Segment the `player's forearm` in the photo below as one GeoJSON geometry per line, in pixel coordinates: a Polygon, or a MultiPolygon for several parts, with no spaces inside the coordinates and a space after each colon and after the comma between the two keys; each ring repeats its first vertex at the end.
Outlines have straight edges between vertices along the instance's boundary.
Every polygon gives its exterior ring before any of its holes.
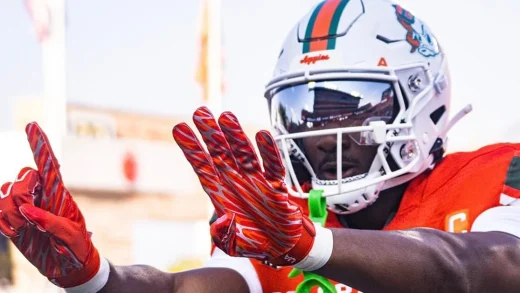
{"type": "Polygon", "coordinates": [[[236,272],[232,270],[223,268],[206,268],[187,271],[179,273],[166,273],[149,266],[141,265],[135,265],[133,266],[111,266],[111,270],[107,285],[98,293],[109,293],[113,292],[138,293],[146,292],[161,293],[218,293],[249,293],[249,289],[243,278],[236,272]]]}
{"type": "Polygon", "coordinates": [[[327,264],[321,269],[317,273],[368,293],[373,292],[520,292],[520,240],[507,234],[496,232],[455,234],[429,229],[416,229],[404,231],[368,231],[345,229],[333,230],[334,240],[333,254],[327,264]],[[504,270],[495,271],[498,266],[504,270]]]}
{"type": "Polygon", "coordinates": [[[175,278],[174,274],[163,272],[152,267],[143,265],[123,266],[115,266],[111,265],[109,278],[107,283],[99,293],[120,292],[136,293],[139,292],[155,292],[174,293],[175,285],[175,278]]]}

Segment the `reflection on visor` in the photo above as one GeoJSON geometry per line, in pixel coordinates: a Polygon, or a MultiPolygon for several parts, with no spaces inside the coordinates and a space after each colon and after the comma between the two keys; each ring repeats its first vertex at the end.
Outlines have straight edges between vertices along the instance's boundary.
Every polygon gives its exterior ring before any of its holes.
{"type": "MultiPolygon", "coordinates": [[[[271,111],[274,121],[274,125],[281,125],[287,132],[292,133],[321,129],[352,127],[368,125],[372,121],[383,121],[389,123],[394,115],[394,91],[391,83],[374,81],[363,81],[346,80],[342,81],[327,81],[311,82],[282,89],[271,98],[271,111]]],[[[366,133],[351,133],[350,136],[360,144],[371,144],[366,133]]]]}

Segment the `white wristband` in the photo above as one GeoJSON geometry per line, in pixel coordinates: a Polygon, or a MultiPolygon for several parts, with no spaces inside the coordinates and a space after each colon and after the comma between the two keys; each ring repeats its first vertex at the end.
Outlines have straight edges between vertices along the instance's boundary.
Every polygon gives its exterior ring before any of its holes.
{"type": "Polygon", "coordinates": [[[333,247],[333,237],[331,229],[323,228],[320,224],[315,224],[316,230],[316,234],[315,238],[314,243],[309,253],[303,260],[293,266],[296,268],[305,271],[313,271],[317,270],[325,265],[330,258],[332,253],[333,247]]]}
{"type": "Polygon", "coordinates": [[[99,291],[105,286],[108,281],[109,276],[110,272],[110,267],[108,261],[104,258],[100,256],[100,267],[97,273],[92,279],[85,283],[74,287],[64,288],[67,293],[94,293],[99,291]]]}

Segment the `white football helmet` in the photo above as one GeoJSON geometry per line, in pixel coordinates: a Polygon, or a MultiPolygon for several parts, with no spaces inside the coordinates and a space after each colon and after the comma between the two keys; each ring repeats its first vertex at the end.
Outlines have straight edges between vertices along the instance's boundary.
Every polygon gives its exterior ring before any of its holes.
{"type": "Polygon", "coordinates": [[[449,121],[450,99],[450,80],[446,58],[440,46],[428,26],[402,7],[388,0],[328,0],[317,4],[291,31],[285,41],[277,62],[273,79],[266,85],[265,96],[269,103],[273,134],[279,146],[288,175],[287,183],[292,196],[308,198],[308,188],[302,187],[301,168],[307,173],[313,190],[324,190],[328,208],[335,213],[347,214],[359,211],[375,201],[380,191],[407,182],[432,166],[442,157],[446,146],[446,133],[458,120],[471,110],[470,104],[449,121]],[[318,178],[309,161],[300,139],[311,137],[335,135],[336,145],[336,180],[318,178]],[[357,144],[377,146],[377,151],[368,173],[344,175],[343,168],[342,142],[346,134],[357,144]]]}

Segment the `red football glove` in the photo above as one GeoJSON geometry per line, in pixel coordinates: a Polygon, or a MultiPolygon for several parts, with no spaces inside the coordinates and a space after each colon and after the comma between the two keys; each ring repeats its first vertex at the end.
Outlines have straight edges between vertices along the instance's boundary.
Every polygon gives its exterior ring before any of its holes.
{"type": "Polygon", "coordinates": [[[173,130],[173,136],[197,174],[204,190],[209,196],[215,208],[218,218],[211,226],[211,234],[215,245],[231,256],[240,256],[269,261],[276,265],[293,265],[304,259],[309,253],[314,243],[315,227],[308,217],[302,214],[300,207],[290,202],[284,181],[285,171],[273,138],[266,130],[257,133],[256,140],[263,162],[264,172],[261,167],[254,148],[243,131],[236,117],[231,112],[225,112],[220,116],[218,125],[208,108],[201,107],[193,114],[193,120],[208,148],[209,156],[204,150],[194,133],[186,123],[177,124],[173,130]]]}
{"type": "Polygon", "coordinates": [[[58,163],[55,157],[45,134],[36,123],[29,123],[26,128],[29,143],[32,150],[38,171],[27,167],[22,169],[14,183],[8,182],[1,187],[0,200],[0,232],[10,239],[26,258],[45,276],[52,282],[61,287],[73,287],[85,283],[94,277],[100,268],[100,257],[90,238],[85,226],[84,218],[62,181],[58,163]]]}

